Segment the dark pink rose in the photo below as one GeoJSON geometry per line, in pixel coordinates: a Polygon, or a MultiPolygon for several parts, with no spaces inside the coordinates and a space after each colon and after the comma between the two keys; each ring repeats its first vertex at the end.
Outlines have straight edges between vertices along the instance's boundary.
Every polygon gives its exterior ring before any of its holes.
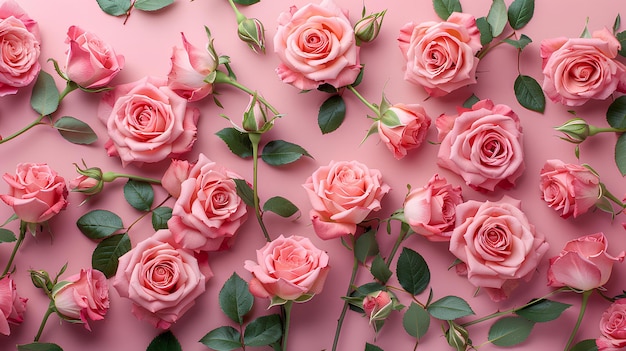
{"type": "Polygon", "coordinates": [[[602,315],[599,325],[601,336],[596,339],[596,345],[599,351],[618,351],[626,349],[626,298],[621,298],[612,303],[606,311],[602,315]]]}
{"type": "Polygon", "coordinates": [[[9,324],[20,324],[23,322],[27,299],[18,296],[17,293],[15,284],[9,274],[0,279],[0,334],[6,335],[10,335],[10,328],[9,324]]]}
{"type": "Polygon", "coordinates": [[[108,282],[106,277],[101,271],[91,269],[81,269],[80,273],[71,276],[56,284],[52,291],[52,297],[57,312],[66,319],[72,321],[78,321],[82,322],[87,330],[91,330],[88,321],[90,320],[95,321],[104,319],[109,307],[109,297],[108,282]]]}
{"type": "Polygon", "coordinates": [[[415,149],[419,147],[425,139],[431,120],[421,105],[415,104],[395,104],[388,109],[384,114],[381,120],[379,120],[377,125],[380,138],[394,155],[395,159],[400,159],[406,156],[408,150],[415,149]]]}
{"type": "Polygon", "coordinates": [[[170,89],[189,101],[196,101],[201,99],[212,93],[213,89],[213,85],[204,79],[217,69],[218,63],[218,58],[212,47],[212,43],[209,43],[208,48],[202,49],[195,46],[188,42],[185,36],[181,32],[183,44],[183,48],[174,47],[171,59],[171,68],[168,77],[168,85],[170,89]]]}

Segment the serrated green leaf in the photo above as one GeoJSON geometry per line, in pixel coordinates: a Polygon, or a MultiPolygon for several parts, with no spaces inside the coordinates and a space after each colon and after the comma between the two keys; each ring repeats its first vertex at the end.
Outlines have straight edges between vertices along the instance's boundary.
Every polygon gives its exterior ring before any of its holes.
{"type": "Polygon", "coordinates": [[[126,14],[131,7],[131,0],[97,0],[99,7],[106,13],[113,16],[120,16],[126,14]]]}
{"type": "Polygon", "coordinates": [[[97,141],[97,135],[89,125],[73,117],[65,116],[59,119],[54,123],[53,127],[58,130],[62,137],[75,144],[91,144],[97,141]]]}
{"type": "Polygon", "coordinates": [[[242,5],[251,5],[259,2],[261,0],[234,0],[235,3],[242,5]]]}
{"type": "Polygon", "coordinates": [[[481,45],[485,46],[486,44],[490,43],[493,39],[492,31],[491,26],[487,21],[487,17],[478,17],[480,18],[476,18],[476,23],[478,30],[479,28],[481,45]]]}
{"type": "Polygon", "coordinates": [[[81,216],[76,222],[77,226],[82,233],[89,238],[95,240],[103,239],[112,235],[118,231],[124,228],[122,220],[117,214],[107,210],[93,210],[81,216]]]}
{"type": "Polygon", "coordinates": [[[111,236],[101,241],[95,249],[92,255],[92,267],[104,273],[107,278],[110,278],[114,276],[117,270],[119,258],[129,251],[131,250],[131,244],[129,236],[125,233],[111,236]]]}
{"type": "Polygon", "coordinates": [[[248,182],[242,179],[233,179],[236,185],[236,191],[239,197],[250,207],[254,207],[254,194],[253,190],[248,183],[248,182]]]}
{"type": "Polygon", "coordinates": [[[393,273],[392,272],[387,265],[380,254],[377,254],[372,261],[370,271],[374,278],[378,280],[384,285],[389,280],[393,273]]]}
{"type": "Polygon", "coordinates": [[[572,347],[569,351],[598,351],[598,348],[595,339],[587,339],[579,342],[572,347]]]}
{"type": "Polygon", "coordinates": [[[531,305],[515,311],[516,314],[534,322],[545,322],[553,320],[558,318],[562,313],[564,311],[571,306],[571,305],[558,302],[546,299],[543,299],[536,302],[531,305]]]}
{"type": "Polygon", "coordinates": [[[620,96],[612,102],[607,110],[606,119],[609,125],[614,128],[621,129],[626,129],[626,96],[620,96]]]}
{"type": "Polygon", "coordinates": [[[152,225],[154,230],[164,229],[168,228],[167,222],[172,216],[172,208],[166,206],[162,206],[153,210],[151,218],[152,225]]]}
{"type": "Polygon", "coordinates": [[[173,0],[136,0],[134,3],[134,7],[140,10],[145,11],[154,11],[159,10],[166,7],[170,5],[175,1],[173,0]]]}
{"type": "Polygon", "coordinates": [[[296,161],[303,156],[312,157],[305,149],[298,145],[281,140],[274,140],[266,144],[263,149],[261,156],[262,160],[269,165],[278,166],[288,164],[296,161]]]}
{"type": "Polygon", "coordinates": [[[299,211],[298,207],[294,205],[291,201],[279,196],[276,196],[269,199],[264,203],[263,207],[263,211],[269,211],[275,213],[280,216],[286,218],[290,217],[295,214],[299,211]]]}
{"type": "Polygon", "coordinates": [[[434,317],[441,320],[452,320],[474,314],[474,312],[466,301],[456,296],[446,296],[434,302],[427,306],[427,311],[434,317]]]}
{"type": "Polygon", "coordinates": [[[17,350],[20,351],[63,351],[63,349],[59,346],[53,343],[43,343],[35,342],[29,344],[17,345],[17,350]]]}
{"type": "Polygon", "coordinates": [[[466,108],[470,108],[477,102],[481,100],[474,94],[473,93],[470,97],[463,102],[462,106],[466,108]]]}
{"type": "Polygon", "coordinates": [[[508,19],[506,5],[503,0],[492,0],[492,4],[488,13],[487,17],[487,21],[491,26],[492,32],[492,36],[495,37],[499,36],[503,31],[506,25],[508,19]]]}
{"type": "Polygon", "coordinates": [[[230,319],[239,324],[243,324],[243,318],[252,308],[254,299],[248,288],[248,284],[234,272],[229,279],[224,284],[219,293],[219,303],[222,310],[230,319]]]}
{"type": "Polygon", "coordinates": [[[535,4],[534,0],[514,0],[510,5],[508,11],[508,20],[511,27],[515,30],[523,28],[532,18],[534,14],[534,8],[535,4]]]}
{"type": "Polygon", "coordinates": [[[433,7],[437,15],[442,19],[447,20],[450,15],[454,12],[462,12],[461,4],[459,0],[433,0],[433,7]]]}
{"type": "Polygon", "coordinates": [[[240,332],[230,326],[223,326],[212,330],[200,339],[200,343],[214,350],[219,351],[228,351],[240,348],[243,346],[240,340],[241,336],[240,332]]]}
{"type": "Polygon", "coordinates": [[[30,102],[33,109],[41,115],[49,115],[57,110],[59,103],[59,92],[52,76],[46,72],[41,70],[33,87],[30,102]]]}
{"type": "Polygon", "coordinates": [[[363,351],[382,351],[384,350],[375,345],[368,343],[366,343],[365,350],[363,351]]]}
{"type": "Polygon", "coordinates": [[[231,152],[240,157],[243,158],[251,157],[253,154],[252,145],[250,140],[247,134],[241,132],[236,129],[231,127],[232,128],[225,128],[217,132],[216,135],[222,139],[226,144],[231,151],[231,152]]]}
{"type": "Polygon", "coordinates": [[[621,47],[619,51],[618,52],[620,56],[626,57],[626,31],[623,31],[616,34],[617,41],[618,40],[620,43],[621,47]]]}
{"type": "Polygon", "coordinates": [[[495,322],[489,329],[488,337],[488,341],[494,344],[494,345],[503,347],[516,345],[527,339],[535,323],[524,318],[520,317],[504,317],[495,322]]]}
{"type": "Polygon", "coordinates": [[[615,162],[622,176],[626,176],[626,134],[621,134],[616,142],[614,156],[615,162]]]}
{"type": "Polygon", "coordinates": [[[379,250],[378,244],[375,237],[376,231],[374,230],[368,230],[368,231],[360,235],[356,240],[354,251],[355,256],[359,262],[364,263],[368,257],[378,254],[379,250]]]}
{"type": "Polygon", "coordinates": [[[411,302],[411,304],[408,308],[404,314],[403,319],[403,326],[406,332],[410,335],[418,339],[420,339],[427,331],[430,325],[430,316],[426,310],[421,306],[415,303],[416,302],[411,302]]]}
{"type": "Polygon", "coordinates": [[[325,134],[335,131],[344,121],[346,112],[346,107],[343,98],[339,95],[333,95],[323,102],[319,109],[318,118],[318,125],[322,133],[325,134]]]}
{"type": "Polygon", "coordinates": [[[423,257],[418,253],[406,247],[404,247],[402,252],[399,257],[397,262],[396,275],[401,286],[408,292],[413,295],[417,295],[424,291],[429,284],[430,280],[430,272],[427,264],[423,257]]]}
{"type": "Polygon", "coordinates": [[[523,50],[526,46],[532,42],[532,39],[526,35],[522,34],[518,40],[506,39],[502,40],[505,42],[513,46],[517,49],[519,50],[523,50]]]}
{"type": "Polygon", "coordinates": [[[262,316],[251,321],[246,327],[244,333],[244,344],[247,346],[262,346],[269,345],[280,340],[282,333],[282,324],[280,316],[276,314],[270,314],[272,315],[262,316]]]}
{"type": "Polygon", "coordinates": [[[124,196],[127,202],[134,208],[140,211],[150,211],[152,204],[154,200],[154,192],[152,187],[150,183],[129,179],[123,188],[124,196]]]}
{"type": "Polygon", "coordinates": [[[0,243],[9,242],[13,242],[17,240],[17,239],[14,233],[10,230],[4,228],[0,228],[0,243]]]}
{"type": "Polygon", "coordinates": [[[168,330],[156,336],[151,342],[148,347],[146,351],[182,351],[182,348],[179,342],[173,333],[169,330],[168,330]]]}
{"type": "Polygon", "coordinates": [[[542,89],[535,79],[529,76],[519,75],[516,79],[514,85],[514,89],[517,100],[522,106],[530,110],[543,113],[545,109],[545,97],[542,89]]]}

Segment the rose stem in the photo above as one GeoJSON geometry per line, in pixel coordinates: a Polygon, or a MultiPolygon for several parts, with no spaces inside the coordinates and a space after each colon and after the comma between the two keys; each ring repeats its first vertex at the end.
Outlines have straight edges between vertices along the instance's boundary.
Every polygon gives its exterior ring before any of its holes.
{"type": "Polygon", "coordinates": [[[564,349],[564,351],[568,351],[577,333],[582,321],[587,306],[588,300],[593,290],[587,290],[582,293],[582,299],[581,306],[577,321],[564,349]]]}
{"type": "Polygon", "coordinates": [[[291,315],[291,310],[293,305],[293,301],[290,300],[285,303],[282,307],[283,307],[284,315],[284,328],[282,344],[282,351],[287,351],[287,346],[290,323],[291,315]]]}
{"type": "Polygon", "coordinates": [[[12,252],[4,270],[1,276],[0,277],[5,277],[11,268],[14,259],[19,248],[21,244],[25,238],[27,223],[22,221],[20,224],[20,232],[17,240],[15,244],[12,252]]]}
{"type": "MultiPolygon", "coordinates": [[[[237,88],[249,94],[250,95],[254,95],[255,93],[254,91],[241,84],[234,79],[230,77],[225,73],[221,71],[217,70],[215,79],[213,83],[223,83],[228,84],[237,88]]],[[[272,106],[269,102],[262,97],[263,96],[258,95],[257,97],[258,101],[264,104],[268,108],[277,116],[280,114],[277,109],[272,106]]]]}
{"type": "Polygon", "coordinates": [[[258,148],[261,138],[261,134],[253,133],[248,133],[248,136],[251,142],[252,146],[253,156],[252,154],[253,162],[253,199],[256,217],[265,238],[268,242],[272,241],[270,237],[267,229],[263,221],[260,206],[258,194],[258,148]]]}
{"type": "Polygon", "coordinates": [[[55,310],[54,302],[52,300],[43,318],[36,335],[34,338],[34,342],[38,342],[45,326],[49,317],[55,310]]]}
{"type": "MultiPolygon", "coordinates": [[[[348,307],[348,303],[345,299],[343,306],[337,325],[333,343],[332,351],[336,351],[340,333],[342,328],[342,326],[348,307]]],[[[355,252],[353,258],[353,263],[352,272],[347,291],[346,296],[350,295],[356,276],[358,268],[358,260],[355,252]]],[[[354,236],[352,236],[352,248],[354,253],[355,240],[354,236]]]]}
{"type": "Polygon", "coordinates": [[[347,85],[347,89],[354,93],[357,98],[363,103],[371,110],[375,113],[376,113],[378,117],[379,111],[377,107],[365,99],[352,85],[347,85]]]}

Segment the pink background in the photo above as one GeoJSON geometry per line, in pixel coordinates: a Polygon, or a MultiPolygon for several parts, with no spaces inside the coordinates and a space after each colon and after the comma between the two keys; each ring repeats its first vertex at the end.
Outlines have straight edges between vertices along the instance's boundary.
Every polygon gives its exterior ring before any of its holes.
{"type": "MultiPolygon", "coordinates": [[[[422,88],[403,81],[403,64],[396,38],[403,23],[438,20],[430,1],[366,1],[368,12],[388,10],[380,36],[376,42],[362,46],[361,59],[366,68],[363,83],[357,88],[369,101],[378,102],[383,91],[391,102],[422,103],[432,118],[442,113],[451,113],[472,93],[512,107],[520,117],[524,130],[526,171],[513,190],[481,194],[466,187],[460,177],[436,166],[437,145],[425,144],[398,162],[375,135],[360,144],[371,123],[367,108],[348,92],[344,95],[348,111],[345,123],[334,133],[322,135],[317,126],[317,110],[327,94],[314,91],[305,94],[279,81],[273,69],[279,64],[272,45],[278,14],[293,5],[303,6],[308,0],[268,0],[241,10],[247,16],[260,18],[265,25],[269,51],[265,56],[252,53],[237,37],[235,17],[227,1],[179,1],[163,11],[149,14],[134,10],[127,21],[104,14],[93,0],[19,0],[20,5],[38,22],[42,35],[42,68],[55,76],[49,57],[64,63],[66,47],[64,42],[68,26],[75,25],[95,33],[126,57],[126,67],[113,83],[127,83],[149,75],[166,76],[173,46],[181,46],[181,31],[198,47],[206,44],[205,25],[212,29],[218,54],[229,55],[240,83],[257,90],[285,115],[264,140],[282,139],[300,144],[314,156],[283,167],[271,167],[260,162],[260,199],[280,195],[288,198],[301,208],[302,216],[294,222],[269,214],[265,217],[272,236],[297,234],[310,237],[316,245],[330,253],[332,269],[323,292],[307,303],[294,306],[289,350],[329,350],[350,274],[352,256],[338,240],[322,241],[315,236],[307,216],[310,206],[301,185],[314,170],[332,160],[357,160],[381,171],[392,190],[383,200],[383,210],[374,215],[384,218],[402,206],[407,184],[421,188],[436,171],[455,184],[463,185],[465,199],[498,200],[505,194],[522,200],[522,208],[538,230],[544,232],[551,247],[531,283],[522,283],[509,300],[495,304],[483,293],[474,296],[475,288],[465,279],[446,269],[454,260],[444,243],[431,243],[415,235],[404,244],[422,254],[430,265],[434,298],[454,294],[467,300],[478,316],[517,306],[552,290],[546,286],[547,258],[556,255],[567,240],[601,231],[607,235],[613,255],[626,248],[621,215],[612,222],[609,215],[599,211],[564,221],[539,198],[538,173],[546,159],[558,158],[576,164],[573,145],[560,140],[553,128],[571,118],[568,107],[548,102],[544,115],[525,110],[515,100],[512,84],[517,74],[516,51],[506,44],[494,49],[478,64],[478,84],[441,98],[428,98],[422,88]]],[[[0,350],[11,350],[15,344],[31,343],[48,303],[46,296],[31,285],[27,269],[42,269],[54,274],[67,261],[67,276],[89,266],[95,244],[77,230],[75,220],[91,209],[109,209],[120,215],[127,226],[141,215],[122,199],[123,180],[107,185],[104,193],[81,207],[82,195],[71,192],[68,209],[50,221],[53,237],[44,232],[35,238],[28,236],[17,257],[16,281],[19,293],[29,299],[24,324],[12,327],[11,337],[0,336],[0,350]]],[[[104,170],[160,177],[168,163],[122,168],[118,158],[108,158],[102,146],[107,138],[105,128],[95,117],[100,95],[75,91],[66,98],[55,116],[74,116],[91,124],[100,139],[92,146],[73,145],[62,139],[54,129],[40,125],[17,139],[0,146],[0,174],[13,173],[18,162],[46,162],[68,181],[76,176],[73,163],[100,167],[104,170]]],[[[590,31],[612,26],[616,15],[625,8],[622,2],[613,0],[537,0],[534,19],[520,31],[534,40],[522,53],[520,71],[541,81],[540,40],[559,36],[578,37],[587,22],[590,31]]],[[[197,341],[211,329],[230,323],[218,307],[217,293],[233,270],[246,280],[251,276],[243,268],[243,260],[255,258],[255,251],[265,243],[257,223],[251,218],[241,229],[236,244],[231,250],[210,255],[210,263],[215,274],[193,309],[171,328],[186,351],[208,349],[197,341]]],[[[93,332],[51,316],[40,341],[57,343],[65,350],[143,350],[160,331],[130,314],[130,303],[111,288],[111,308],[105,320],[92,323],[93,332]]],[[[252,162],[235,157],[214,133],[231,125],[218,115],[225,114],[237,121],[249,98],[233,88],[222,86],[218,88],[224,109],[217,107],[210,97],[194,105],[201,109],[198,140],[187,159],[194,161],[200,152],[251,180],[252,162]]],[[[414,339],[403,331],[401,313],[393,313],[376,340],[366,318],[349,311],[344,324],[339,350],[363,350],[367,341],[387,350],[413,350],[414,339]]],[[[514,349],[562,350],[577,317],[581,297],[570,293],[557,296],[555,300],[575,304],[558,320],[536,326],[528,340],[514,349]]],[[[592,138],[581,146],[580,162],[592,164],[607,187],[620,198],[625,193],[623,180],[612,159],[615,135],[607,134],[592,138]]],[[[0,98],[0,134],[6,136],[37,118],[29,106],[30,86],[14,96],[0,98]]],[[[594,294],[577,340],[597,337],[599,317],[609,303],[594,294]]],[[[604,125],[608,99],[572,109],[595,125],[604,125]]],[[[432,319],[430,331],[421,340],[419,350],[448,350],[438,321],[432,319]]],[[[611,297],[626,289],[624,282],[625,266],[617,265],[605,293],[611,297]]],[[[128,232],[134,244],[154,232],[147,217],[128,232]]],[[[462,1],[464,12],[485,17],[491,1],[462,1]]],[[[490,321],[469,328],[475,346],[484,343],[490,321]]],[[[360,1],[337,0],[340,5],[349,10],[352,23],[358,20],[363,5],[360,1]]],[[[378,236],[383,254],[387,256],[394,239],[381,231],[378,236]]],[[[279,310],[266,311],[267,301],[258,298],[251,318],[279,310]]],[[[4,266],[13,244],[1,244],[0,263],[4,266]]],[[[8,206],[0,205],[0,222],[12,215],[8,206]]],[[[369,272],[361,270],[357,279],[359,284],[370,281],[369,272]]],[[[155,204],[165,198],[165,193],[157,186],[155,204]]],[[[400,301],[408,305],[411,297],[399,292],[400,301]]],[[[428,140],[437,140],[434,126],[429,131],[428,140]]],[[[17,232],[17,220],[6,227],[17,232]]],[[[480,350],[499,349],[488,344],[480,350]]],[[[8,191],[3,181],[0,192],[8,191]]],[[[424,303],[426,294],[417,297],[424,303]]]]}

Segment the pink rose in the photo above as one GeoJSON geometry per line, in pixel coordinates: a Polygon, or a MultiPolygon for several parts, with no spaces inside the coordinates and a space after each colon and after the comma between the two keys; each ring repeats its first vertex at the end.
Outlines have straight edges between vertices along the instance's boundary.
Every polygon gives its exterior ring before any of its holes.
{"type": "Polygon", "coordinates": [[[496,105],[490,100],[481,100],[473,105],[471,109],[458,108],[459,112],[458,116],[440,115],[435,122],[439,133],[440,148],[438,154],[438,165],[448,169],[461,176],[469,186],[476,190],[484,190],[493,191],[496,186],[507,188],[514,186],[516,180],[523,172],[525,168],[522,143],[522,129],[519,118],[508,106],[500,104],[496,105]]]}
{"type": "Polygon", "coordinates": [[[526,216],[521,209],[521,202],[505,195],[500,201],[494,202],[490,201],[480,202],[471,200],[456,206],[457,224],[450,239],[450,252],[463,262],[461,270],[466,269],[468,280],[475,286],[486,290],[492,300],[499,301],[507,298],[518,283],[519,279],[530,280],[539,262],[549,247],[542,233],[536,231],[534,225],[530,224],[526,216]]]}
{"type": "Polygon", "coordinates": [[[378,132],[381,139],[392,153],[396,159],[400,159],[406,156],[408,150],[414,149],[419,147],[425,139],[429,127],[431,123],[430,117],[426,113],[422,105],[414,104],[407,105],[403,104],[397,104],[390,107],[383,115],[382,119],[378,121],[378,132]]]}
{"type": "Polygon", "coordinates": [[[599,351],[615,351],[624,350],[626,347],[626,298],[621,298],[612,303],[606,311],[602,315],[599,325],[600,332],[602,336],[596,339],[596,345],[599,351]]]}
{"type": "Polygon", "coordinates": [[[456,207],[463,202],[461,187],[455,187],[448,183],[445,178],[435,174],[424,187],[411,190],[405,199],[403,208],[405,220],[412,230],[432,241],[449,241],[455,225],[456,213],[456,207]]]}
{"type": "Polygon", "coordinates": [[[475,73],[479,60],[475,55],[482,47],[480,40],[480,33],[476,25],[475,19],[472,15],[461,13],[452,13],[446,22],[425,22],[420,24],[408,23],[401,28],[398,39],[400,49],[407,63],[406,63],[404,79],[412,83],[421,85],[430,96],[437,97],[443,96],[464,86],[476,83],[475,73]]]}
{"type": "Polygon", "coordinates": [[[109,297],[108,282],[106,277],[101,271],[90,269],[81,269],[79,273],[71,276],[56,284],[52,291],[52,297],[56,310],[62,317],[71,321],[81,321],[84,325],[86,329],[92,331],[87,320],[102,320],[108,311],[109,305],[109,297]]]}
{"type": "Polygon", "coordinates": [[[385,291],[378,291],[371,294],[366,295],[362,301],[363,309],[368,318],[369,318],[370,322],[379,320],[383,320],[387,318],[391,312],[393,307],[393,302],[391,297],[389,293],[385,291]]]}
{"type": "Polygon", "coordinates": [[[67,198],[68,192],[64,178],[60,176],[45,163],[19,163],[16,168],[16,175],[4,174],[3,179],[9,184],[9,193],[0,195],[0,199],[11,207],[20,220],[29,223],[41,223],[47,221],[66,207],[68,203],[67,198]]]}
{"type": "Polygon", "coordinates": [[[234,179],[242,179],[242,177],[208,159],[204,154],[200,154],[197,162],[189,172],[188,178],[180,184],[180,194],[173,207],[172,216],[168,222],[168,226],[171,231],[176,242],[184,248],[199,251],[213,251],[226,249],[231,246],[238,228],[244,223],[248,216],[246,204],[237,194],[234,179]]]}
{"type": "Polygon", "coordinates": [[[217,69],[218,63],[218,58],[210,42],[207,49],[201,49],[194,46],[188,42],[185,36],[181,32],[183,44],[183,48],[174,47],[171,59],[171,68],[168,77],[168,85],[170,89],[189,101],[196,101],[201,99],[212,93],[213,89],[213,85],[205,81],[205,78],[217,69]]]}
{"type": "Polygon", "coordinates": [[[557,102],[570,106],[578,106],[584,104],[590,99],[604,100],[614,92],[626,92],[626,66],[616,59],[620,46],[619,42],[607,28],[592,33],[592,38],[573,38],[569,39],[564,37],[544,40],[541,43],[541,53],[544,78],[542,87],[546,94],[552,101],[557,102]]]}
{"type": "Polygon", "coordinates": [[[356,233],[356,225],[361,222],[373,211],[378,211],[381,207],[380,202],[382,198],[391,188],[382,181],[382,175],[380,171],[375,169],[370,169],[365,165],[356,161],[331,161],[329,165],[318,168],[306,181],[303,185],[306,191],[312,206],[310,215],[315,232],[321,238],[325,240],[356,233]]]}
{"type": "Polygon", "coordinates": [[[200,111],[196,108],[188,108],[187,101],[179,96],[166,86],[165,80],[151,77],[147,77],[135,82],[121,85],[106,93],[101,101],[98,112],[100,119],[106,124],[108,134],[110,138],[105,145],[109,156],[119,156],[124,167],[133,162],[141,163],[145,162],[150,163],[158,162],[170,157],[175,157],[191,150],[192,146],[196,139],[197,123],[200,111]]]}
{"type": "Polygon", "coordinates": [[[310,90],[315,89],[322,84],[329,84],[337,88],[351,84],[356,80],[361,68],[359,57],[359,48],[356,44],[353,28],[348,18],[348,13],[337,5],[331,0],[323,0],[320,4],[308,4],[299,9],[295,6],[291,7],[289,11],[281,13],[278,19],[278,28],[274,38],[274,50],[281,62],[276,71],[282,81],[302,90],[310,90]]]}
{"type": "Polygon", "coordinates": [[[87,32],[76,26],[71,26],[68,30],[66,43],[69,43],[69,47],[67,59],[67,69],[66,74],[68,78],[76,83],[81,87],[91,89],[104,87],[120,72],[124,64],[124,57],[121,55],[117,55],[110,45],[102,41],[93,33],[87,32]]]}
{"type": "Polygon", "coordinates": [[[87,195],[93,195],[98,193],[103,190],[104,183],[102,180],[98,180],[85,175],[80,175],[70,181],[69,186],[70,190],[73,191],[80,192],[87,195]]]}
{"type": "Polygon", "coordinates": [[[15,284],[8,274],[0,279],[0,334],[7,335],[11,334],[9,324],[22,324],[27,301],[27,298],[18,297],[15,284]]]}
{"type": "Polygon", "coordinates": [[[113,281],[113,285],[121,297],[129,298],[133,303],[131,311],[138,319],[147,321],[155,327],[167,329],[174,323],[195,304],[195,299],[205,291],[205,282],[213,276],[206,260],[198,260],[192,251],[181,248],[175,243],[168,229],[158,231],[150,237],[137,244],[135,248],[120,257],[118,269],[113,281]]]}
{"type": "Polygon", "coordinates": [[[575,239],[568,242],[558,256],[550,258],[550,266],[548,270],[548,286],[559,287],[565,286],[584,291],[594,289],[603,286],[608,280],[611,274],[612,268],[614,263],[623,261],[625,254],[623,251],[616,257],[610,255],[605,251],[608,247],[608,242],[604,234],[600,232],[575,239]]]}
{"type": "Polygon", "coordinates": [[[329,268],[329,256],[323,251],[314,246],[308,238],[297,236],[286,237],[282,235],[270,242],[261,249],[256,251],[257,262],[246,260],[243,267],[252,273],[253,277],[249,283],[250,292],[257,297],[266,298],[278,298],[284,300],[306,301],[322,291],[329,268]]]}
{"type": "Polygon", "coordinates": [[[40,54],[40,37],[36,22],[26,14],[16,1],[12,0],[6,0],[0,6],[0,38],[2,54],[0,58],[0,96],[11,94],[15,94],[19,88],[29,85],[38,75],[41,67],[38,61],[40,54]]]}
{"type": "Polygon", "coordinates": [[[184,160],[172,159],[170,165],[166,170],[161,180],[161,184],[164,189],[171,195],[176,198],[180,197],[181,186],[182,182],[189,178],[189,174],[194,164],[184,160]]]}

